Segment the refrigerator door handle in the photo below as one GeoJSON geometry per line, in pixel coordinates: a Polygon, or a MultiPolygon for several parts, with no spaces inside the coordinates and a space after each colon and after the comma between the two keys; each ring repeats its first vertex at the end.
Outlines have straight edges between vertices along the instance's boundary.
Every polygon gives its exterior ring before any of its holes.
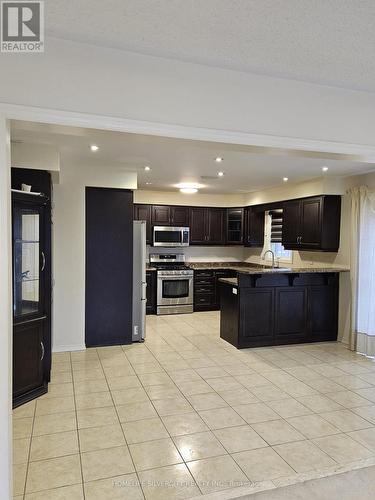
{"type": "Polygon", "coordinates": [[[147,284],[146,282],[142,282],[141,286],[142,288],[141,300],[147,300],[146,296],[147,284]]]}

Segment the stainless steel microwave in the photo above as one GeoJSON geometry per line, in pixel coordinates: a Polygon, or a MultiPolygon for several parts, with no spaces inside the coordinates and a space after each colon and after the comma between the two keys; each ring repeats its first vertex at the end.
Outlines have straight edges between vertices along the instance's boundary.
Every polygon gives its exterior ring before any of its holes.
{"type": "Polygon", "coordinates": [[[189,246],[189,237],[190,231],[189,227],[180,227],[158,226],[153,226],[153,247],[172,247],[189,246]]]}

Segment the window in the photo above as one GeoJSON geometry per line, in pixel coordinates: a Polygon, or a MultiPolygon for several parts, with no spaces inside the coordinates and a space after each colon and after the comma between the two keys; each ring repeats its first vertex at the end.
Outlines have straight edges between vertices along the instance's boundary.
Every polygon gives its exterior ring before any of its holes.
{"type": "MultiPolygon", "coordinates": [[[[283,212],[282,208],[265,212],[265,234],[264,247],[263,251],[272,250],[275,255],[275,259],[284,262],[292,263],[293,259],[293,252],[284,248],[282,244],[282,232],[283,212]]],[[[271,255],[267,254],[265,259],[271,261],[272,259],[271,255]]]]}

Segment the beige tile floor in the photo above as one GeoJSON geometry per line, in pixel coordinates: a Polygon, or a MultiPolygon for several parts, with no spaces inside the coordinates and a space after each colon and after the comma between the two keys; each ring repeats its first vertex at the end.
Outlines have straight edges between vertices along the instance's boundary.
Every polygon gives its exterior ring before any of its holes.
{"type": "Polygon", "coordinates": [[[325,476],[345,468],[350,470],[375,460],[375,363],[348,350],[340,342],[238,350],[219,338],[219,313],[207,312],[188,315],[147,317],[147,342],[128,346],[89,349],[84,352],[60,353],[53,356],[52,380],[48,394],[14,411],[14,495],[18,500],[180,499],[213,493],[215,498],[232,490],[244,492],[255,486],[273,487],[296,482],[308,474],[325,476]]]}

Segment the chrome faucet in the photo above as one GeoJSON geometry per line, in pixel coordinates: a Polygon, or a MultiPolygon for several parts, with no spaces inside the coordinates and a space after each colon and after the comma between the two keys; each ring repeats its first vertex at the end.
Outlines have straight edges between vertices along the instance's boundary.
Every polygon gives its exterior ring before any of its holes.
{"type": "Polygon", "coordinates": [[[275,255],[273,251],[271,250],[267,250],[263,255],[263,259],[265,260],[266,255],[269,253],[271,253],[272,257],[272,268],[275,268],[275,255]]]}

